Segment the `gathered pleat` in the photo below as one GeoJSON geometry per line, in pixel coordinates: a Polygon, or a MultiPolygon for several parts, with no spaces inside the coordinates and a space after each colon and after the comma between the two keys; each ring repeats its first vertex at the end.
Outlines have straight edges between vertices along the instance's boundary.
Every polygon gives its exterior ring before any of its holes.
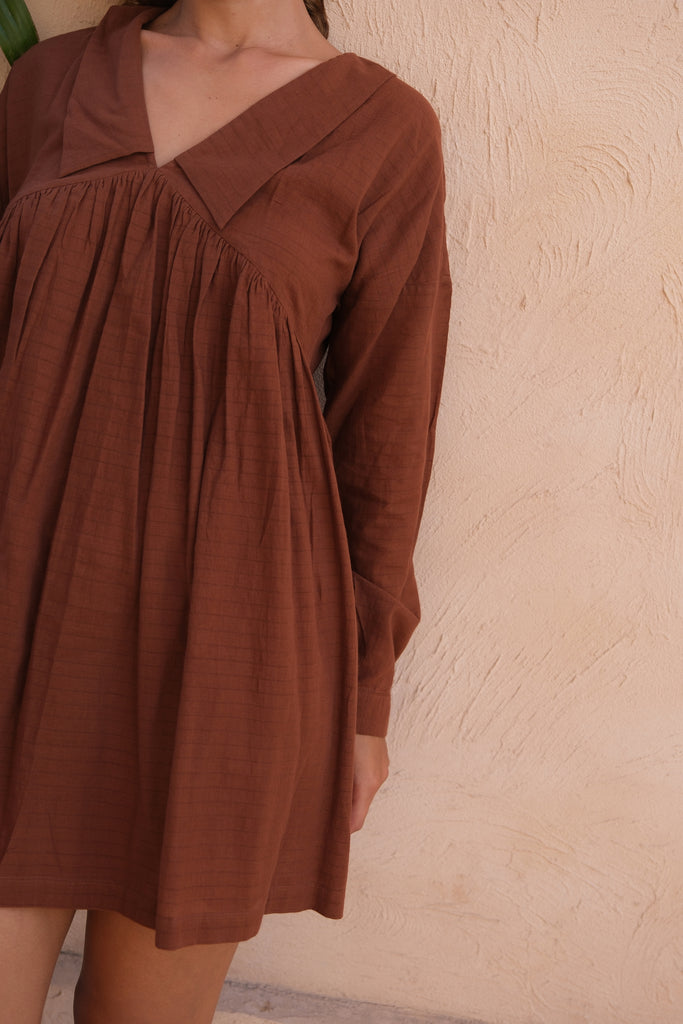
{"type": "Polygon", "coordinates": [[[159,175],[130,172],[25,194],[3,222],[1,306],[7,313],[6,353],[0,370],[0,565],[6,586],[0,598],[3,685],[1,802],[0,899],[110,906],[156,928],[158,945],[237,940],[256,933],[264,912],[310,908],[341,917],[347,866],[355,662],[353,585],[326,433],[311,376],[281,305],[257,269],[222,239],[159,175]]]}
{"type": "Polygon", "coordinates": [[[98,907],[116,910],[155,930],[157,947],[239,941],[257,933],[265,913],[313,909],[331,918],[342,917],[349,860],[355,733],[386,736],[395,663],[420,618],[413,553],[430,473],[448,326],[450,284],[445,239],[443,162],[439,121],[426,99],[386,68],[352,53],[337,54],[289,80],[162,166],[157,166],[144,92],[142,29],[158,15],[155,7],[114,4],[96,26],[45,40],[15,61],[0,96],[0,137],[11,141],[0,157],[0,906],[98,907]],[[324,354],[327,401],[323,417],[312,374],[324,354]]]}

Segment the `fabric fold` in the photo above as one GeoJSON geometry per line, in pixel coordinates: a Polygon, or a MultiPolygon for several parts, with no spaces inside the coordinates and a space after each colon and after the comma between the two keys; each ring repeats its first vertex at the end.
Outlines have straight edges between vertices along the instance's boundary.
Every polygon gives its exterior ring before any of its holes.
{"type": "Polygon", "coordinates": [[[112,908],[155,930],[158,947],[243,940],[257,933],[265,913],[313,910],[335,919],[343,914],[348,867],[356,733],[386,731],[393,663],[420,615],[411,560],[430,466],[447,318],[448,287],[439,137],[426,101],[384,68],[347,53],[314,67],[161,169],[155,166],[142,93],[140,29],[159,9],[115,6],[98,26],[39,43],[14,64],[0,98],[0,140],[19,140],[0,160],[0,423],[0,905],[112,908]],[[323,415],[312,372],[327,347],[328,404],[323,415]]]}

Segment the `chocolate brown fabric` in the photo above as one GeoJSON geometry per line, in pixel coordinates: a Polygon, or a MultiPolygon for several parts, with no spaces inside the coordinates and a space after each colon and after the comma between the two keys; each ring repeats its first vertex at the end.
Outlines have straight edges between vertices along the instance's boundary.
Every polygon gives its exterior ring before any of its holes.
{"type": "Polygon", "coordinates": [[[386,735],[394,663],[420,618],[412,558],[430,471],[446,340],[451,289],[444,235],[444,179],[439,124],[428,102],[388,70],[348,52],[306,71],[167,164],[157,168],[143,96],[140,33],[160,8],[113,6],[98,26],[43,41],[15,62],[1,96],[0,392],[0,904],[110,908],[155,929],[158,947],[243,940],[258,932],[264,913],[312,910],[341,918],[347,877],[354,734],[386,735]],[[325,351],[327,401],[323,417],[312,376],[325,351]]]}

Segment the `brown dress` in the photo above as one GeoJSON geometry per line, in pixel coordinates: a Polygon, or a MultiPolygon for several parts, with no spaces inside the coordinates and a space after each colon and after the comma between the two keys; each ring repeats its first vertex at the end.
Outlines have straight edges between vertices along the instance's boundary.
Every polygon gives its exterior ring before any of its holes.
{"type": "Polygon", "coordinates": [[[444,179],[438,122],[428,101],[389,71],[350,52],[332,58],[284,85],[177,158],[157,167],[143,97],[140,31],[161,9],[113,6],[98,26],[42,41],[15,63],[1,96],[0,369],[0,904],[114,909],[155,930],[158,947],[243,940],[258,932],[264,913],[315,910],[330,918],[342,917],[349,851],[354,732],[385,735],[394,665],[420,616],[412,560],[430,469],[447,331],[450,285],[443,221],[444,179]],[[326,351],[327,404],[322,414],[312,374],[326,351]]]}

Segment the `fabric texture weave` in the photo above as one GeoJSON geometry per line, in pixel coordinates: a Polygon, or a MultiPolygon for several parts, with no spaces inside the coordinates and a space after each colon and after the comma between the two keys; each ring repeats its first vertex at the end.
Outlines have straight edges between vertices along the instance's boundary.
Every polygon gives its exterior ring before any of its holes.
{"type": "Polygon", "coordinates": [[[0,904],[113,908],[154,929],[159,947],[244,940],[258,932],[264,913],[310,910],[341,918],[348,870],[354,735],[386,735],[394,664],[420,618],[413,554],[431,467],[451,296],[444,224],[444,176],[438,120],[428,102],[392,72],[349,52],[314,66],[163,166],[156,165],[143,92],[141,32],[160,8],[113,6],[97,26],[44,40],[15,62],[0,98],[0,895],[0,904]],[[324,355],[327,402],[322,412],[312,376],[324,355]]]}

